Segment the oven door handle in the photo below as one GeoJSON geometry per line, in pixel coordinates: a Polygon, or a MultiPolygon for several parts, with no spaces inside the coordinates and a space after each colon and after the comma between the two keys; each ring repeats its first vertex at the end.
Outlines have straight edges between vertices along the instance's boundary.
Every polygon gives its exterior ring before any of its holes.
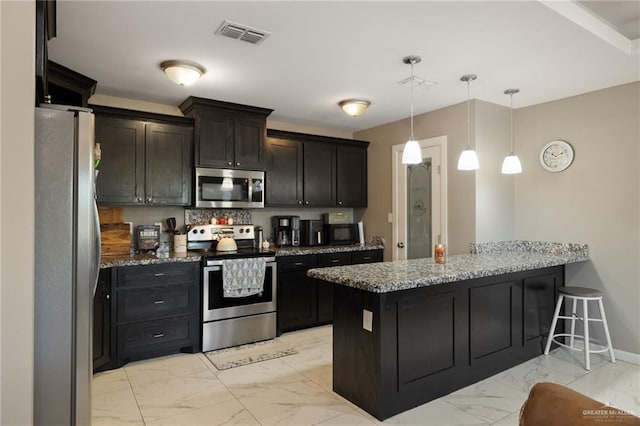
{"type": "MultiPolygon", "coordinates": [[[[214,267],[218,267],[215,269],[210,269],[213,270],[220,270],[220,266],[221,268],[223,264],[223,259],[208,259],[205,264],[204,269],[206,272],[207,268],[214,267]]],[[[275,257],[266,257],[265,259],[268,266],[271,263],[276,261],[275,257]]]]}

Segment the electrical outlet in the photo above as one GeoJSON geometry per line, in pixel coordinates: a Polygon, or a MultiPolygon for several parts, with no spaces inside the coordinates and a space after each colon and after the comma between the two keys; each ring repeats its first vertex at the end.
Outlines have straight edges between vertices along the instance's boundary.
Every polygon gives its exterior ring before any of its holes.
{"type": "Polygon", "coordinates": [[[372,328],[373,314],[370,310],[363,309],[363,329],[368,330],[366,331],[372,332],[372,328]]]}
{"type": "Polygon", "coordinates": [[[157,222],[153,224],[159,227],[159,229],[160,233],[164,232],[163,231],[162,223],[161,222],[157,222]]]}
{"type": "Polygon", "coordinates": [[[388,215],[387,219],[388,223],[393,223],[393,215],[392,213],[388,213],[388,215]]]}

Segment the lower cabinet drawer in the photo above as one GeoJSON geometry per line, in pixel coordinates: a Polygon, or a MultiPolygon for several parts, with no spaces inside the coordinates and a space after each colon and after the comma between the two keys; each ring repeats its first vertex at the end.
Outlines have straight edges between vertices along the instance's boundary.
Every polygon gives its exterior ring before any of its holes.
{"type": "Polygon", "coordinates": [[[371,250],[355,251],[352,254],[352,264],[368,263],[379,262],[383,262],[383,250],[378,249],[371,250]]]}
{"type": "Polygon", "coordinates": [[[188,315],[197,310],[196,301],[197,303],[196,287],[192,284],[185,284],[183,285],[174,285],[122,290],[118,291],[117,296],[117,319],[118,323],[147,320],[177,315],[188,315]]]}
{"type": "Polygon", "coordinates": [[[181,317],[152,321],[148,321],[130,325],[117,326],[118,358],[131,358],[142,357],[193,345],[197,345],[198,337],[198,328],[199,320],[194,316],[181,317]]]}

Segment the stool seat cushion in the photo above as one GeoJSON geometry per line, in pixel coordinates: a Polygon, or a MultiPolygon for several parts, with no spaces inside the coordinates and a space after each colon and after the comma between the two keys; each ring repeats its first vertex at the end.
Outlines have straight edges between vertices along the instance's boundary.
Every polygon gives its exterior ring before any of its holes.
{"type": "Polygon", "coordinates": [[[590,288],[582,287],[559,287],[558,290],[559,293],[569,296],[582,297],[593,297],[602,296],[602,292],[598,290],[590,288]]]}
{"type": "Polygon", "coordinates": [[[640,426],[640,418],[602,403],[561,385],[547,382],[543,382],[533,385],[528,398],[521,408],[519,426],[584,426],[588,425],[599,426],[615,426],[630,425],[640,426]]]}

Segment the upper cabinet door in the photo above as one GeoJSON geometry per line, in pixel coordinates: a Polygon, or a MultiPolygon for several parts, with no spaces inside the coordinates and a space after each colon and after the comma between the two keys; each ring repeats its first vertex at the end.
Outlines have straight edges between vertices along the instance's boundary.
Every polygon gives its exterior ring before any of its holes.
{"type": "Polygon", "coordinates": [[[337,205],[343,207],[367,207],[367,147],[337,145],[337,168],[337,205]]]}
{"type": "Polygon", "coordinates": [[[263,116],[255,117],[248,115],[238,115],[234,121],[234,158],[235,160],[234,167],[245,169],[254,169],[263,170],[265,167],[265,147],[266,122],[263,116]]]}
{"type": "Polygon", "coordinates": [[[101,161],[98,168],[99,172],[96,182],[97,197],[100,204],[136,204],[144,202],[144,123],[137,120],[106,117],[96,115],[95,124],[95,143],[100,143],[102,152],[101,161]]]}
{"type": "Polygon", "coordinates": [[[147,124],[145,129],[146,141],[146,164],[145,175],[146,203],[165,205],[189,205],[191,201],[192,176],[191,169],[191,159],[192,129],[184,126],[161,124],[147,124]]]}
{"type": "Polygon", "coordinates": [[[267,143],[267,159],[266,186],[266,204],[269,206],[297,206],[303,204],[303,143],[293,140],[278,138],[268,138],[267,143]]]}
{"type": "Polygon", "coordinates": [[[234,163],[234,153],[233,114],[225,111],[207,110],[197,111],[196,120],[196,166],[227,168],[232,167],[234,163]]]}
{"type": "Polygon", "coordinates": [[[304,179],[303,183],[304,201],[304,205],[311,206],[334,206],[336,203],[336,149],[335,144],[319,142],[305,142],[303,148],[304,154],[304,179]]]}

